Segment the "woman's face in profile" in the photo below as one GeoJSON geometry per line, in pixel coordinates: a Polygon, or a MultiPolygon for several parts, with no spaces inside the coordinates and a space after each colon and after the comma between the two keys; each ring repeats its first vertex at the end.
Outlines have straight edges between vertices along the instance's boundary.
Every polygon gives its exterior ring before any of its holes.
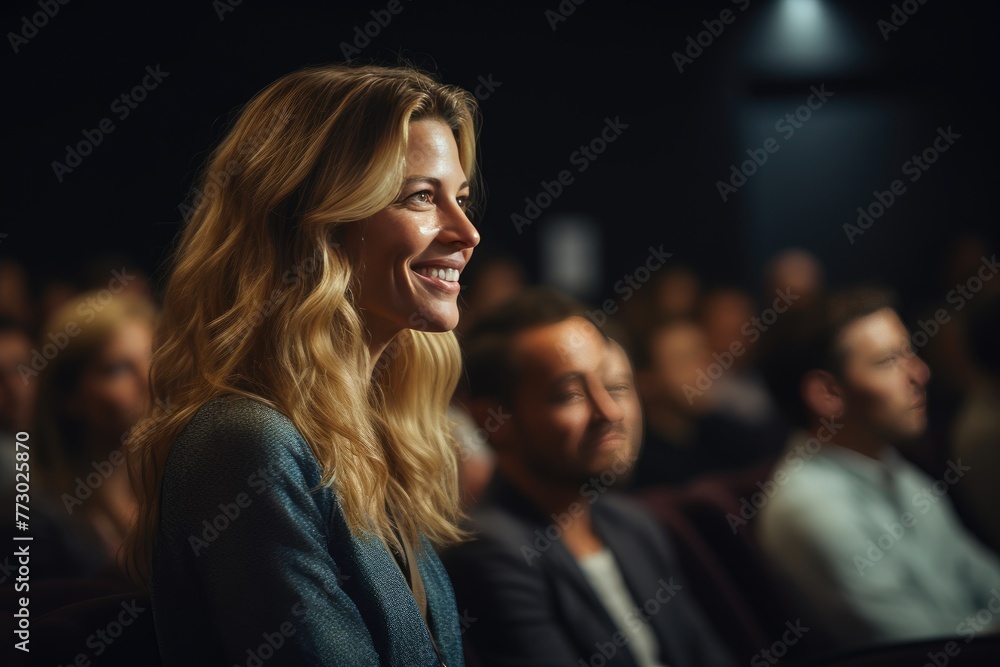
{"type": "Polygon", "coordinates": [[[481,237],[466,215],[470,190],[459,156],[452,130],[441,121],[428,119],[410,123],[404,184],[397,200],[361,224],[353,225],[348,233],[348,243],[357,244],[360,263],[360,288],[357,301],[373,340],[387,341],[405,328],[427,331],[450,331],[457,325],[459,317],[458,300],[460,275],[481,237]]]}

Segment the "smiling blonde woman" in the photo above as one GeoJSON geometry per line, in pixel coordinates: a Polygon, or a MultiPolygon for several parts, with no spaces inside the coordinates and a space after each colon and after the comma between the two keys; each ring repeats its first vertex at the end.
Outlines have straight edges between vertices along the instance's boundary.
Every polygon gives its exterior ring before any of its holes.
{"type": "Polygon", "coordinates": [[[268,86],[247,105],[206,165],[190,219],[180,239],[166,291],[150,375],[153,406],[128,442],[130,473],[141,511],[128,543],[129,562],[136,579],[149,588],[163,664],[393,665],[462,665],[461,636],[452,588],[434,548],[460,540],[456,449],[445,412],[462,367],[456,339],[458,280],[479,239],[468,210],[474,181],[478,112],[473,96],[410,68],[326,66],[297,71],[268,86]]]}

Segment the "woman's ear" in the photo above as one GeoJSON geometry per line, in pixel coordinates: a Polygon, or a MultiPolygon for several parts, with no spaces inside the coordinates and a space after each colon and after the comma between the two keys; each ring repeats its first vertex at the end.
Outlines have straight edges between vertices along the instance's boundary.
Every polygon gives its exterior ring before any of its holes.
{"type": "Polygon", "coordinates": [[[842,387],[835,377],[827,371],[817,369],[809,371],[803,378],[800,387],[802,399],[811,413],[818,417],[838,418],[844,414],[844,399],[842,387]]]}

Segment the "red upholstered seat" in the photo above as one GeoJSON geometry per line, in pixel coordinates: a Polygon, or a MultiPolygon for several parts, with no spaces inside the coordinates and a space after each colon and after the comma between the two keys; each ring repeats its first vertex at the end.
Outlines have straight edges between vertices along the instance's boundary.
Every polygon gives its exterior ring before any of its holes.
{"type": "MultiPolygon", "coordinates": [[[[654,515],[675,544],[685,574],[704,611],[738,658],[747,660],[779,639],[786,629],[786,622],[795,622],[801,615],[787,605],[784,597],[769,571],[753,537],[753,513],[746,509],[741,515],[741,507],[753,507],[752,497],[769,478],[774,462],[769,460],[745,470],[705,475],[683,486],[649,489],[633,496],[654,515]]],[[[831,646],[820,632],[811,632],[794,648],[798,658],[825,653],[831,646]]]]}

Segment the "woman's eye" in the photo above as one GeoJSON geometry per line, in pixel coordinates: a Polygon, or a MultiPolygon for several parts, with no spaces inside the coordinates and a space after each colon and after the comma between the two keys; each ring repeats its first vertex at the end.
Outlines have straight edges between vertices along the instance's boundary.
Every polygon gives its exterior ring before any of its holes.
{"type": "Polygon", "coordinates": [[[428,204],[432,203],[432,193],[429,189],[411,194],[405,200],[421,204],[428,204]]]}
{"type": "Polygon", "coordinates": [[[458,196],[457,201],[459,205],[463,211],[467,211],[469,209],[471,202],[470,196],[468,195],[458,196]]]}

